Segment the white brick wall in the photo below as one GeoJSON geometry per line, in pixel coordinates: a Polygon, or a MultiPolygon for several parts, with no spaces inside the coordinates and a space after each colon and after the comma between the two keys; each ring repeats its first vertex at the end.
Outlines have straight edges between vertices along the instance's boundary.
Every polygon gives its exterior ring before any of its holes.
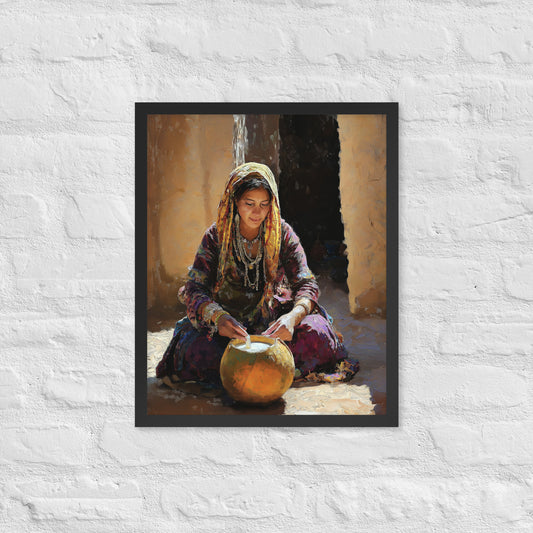
{"type": "Polygon", "coordinates": [[[531,531],[533,527],[532,373],[533,331],[533,46],[533,3],[524,1],[426,1],[262,0],[225,2],[162,0],[60,2],[2,0],[0,4],[0,340],[1,347],[0,530],[8,532],[343,531],[531,531]],[[134,101],[400,101],[400,302],[400,429],[134,429],[133,420],[134,105],[134,101]]]}

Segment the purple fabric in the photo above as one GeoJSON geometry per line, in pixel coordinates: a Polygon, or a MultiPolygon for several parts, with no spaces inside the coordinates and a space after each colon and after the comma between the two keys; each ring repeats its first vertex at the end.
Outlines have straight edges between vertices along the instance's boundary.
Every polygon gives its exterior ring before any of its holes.
{"type": "Polygon", "coordinates": [[[286,342],[293,354],[295,361],[295,365],[304,375],[317,370],[332,371],[337,361],[346,357],[347,353],[345,347],[339,340],[332,326],[326,318],[320,314],[316,313],[307,316],[303,319],[299,326],[295,328],[292,341],[286,342]]]}
{"type": "MultiPolygon", "coordinates": [[[[219,368],[221,358],[230,339],[215,334],[211,340],[195,328],[187,318],[177,323],[173,338],[156,370],[157,377],[175,374],[183,381],[195,381],[215,383],[220,383],[219,368]]],[[[295,329],[292,341],[286,342],[294,356],[296,367],[305,375],[312,371],[320,370],[325,371],[333,371],[336,363],[347,356],[346,350],[339,340],[328,319],[321,314],[316,313],[305,317],[295,329]]]]}

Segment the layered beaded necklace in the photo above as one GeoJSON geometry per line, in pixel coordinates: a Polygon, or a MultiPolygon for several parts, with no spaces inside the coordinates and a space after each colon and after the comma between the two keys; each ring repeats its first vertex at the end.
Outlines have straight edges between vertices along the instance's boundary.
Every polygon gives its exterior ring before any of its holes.
{"type": "Polygon", "coordinates": [[[262,223],[258,235],[254,239],[249,240],[242,236],[240,232],[240,218],[238,214],[235,216],[234,233],[234,240],[236,253],[238,258],[244,265],[244,286],[259,291],[260,271],[260,267],[263,255],[263,239],[264,227],[262,223]],[[255,242],[259,242],[259,247],[255,258],[250,256],[255,242]],[[255,269],[255,280],[252,282],[252,274],[255,269]]]}

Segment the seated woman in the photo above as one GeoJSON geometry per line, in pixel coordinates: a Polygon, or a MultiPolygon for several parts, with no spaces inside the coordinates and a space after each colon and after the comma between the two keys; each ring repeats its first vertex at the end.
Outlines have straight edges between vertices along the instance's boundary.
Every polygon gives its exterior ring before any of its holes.
{"type": "Polygon", "coordinates": [[[307,265],[306,256],[298,238],[291,227],[281,218],[277,187],[273,174],[267,166],[256,163],[247,163],[238,167],[231,173],[218,208],[217,222],[206,230],[185,284],[180,291],[180,297],[187,307],[187,317],[177,322],[172,340],[156,370],[156,376],[166,381],[194,381],[220,383],[219,368],[221,359],[230,338],[246,339],[247,334],[261,334],[279,338],[287,343],[294,356],[296,368],[305,376],[314,371],[331,369],[347,355],[340,335],[334,330],[331,319],[318,303],[319,291],[317,281],[307,265]]]}

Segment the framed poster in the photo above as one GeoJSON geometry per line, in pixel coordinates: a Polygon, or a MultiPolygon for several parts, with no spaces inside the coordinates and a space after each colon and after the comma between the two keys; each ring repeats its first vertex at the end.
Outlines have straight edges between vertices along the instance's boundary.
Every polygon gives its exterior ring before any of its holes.
{"type": "Polygon", "coordinates": [[[398,104],[392,103],[136,103],[136,426],[398,426],[398,104]]]}

